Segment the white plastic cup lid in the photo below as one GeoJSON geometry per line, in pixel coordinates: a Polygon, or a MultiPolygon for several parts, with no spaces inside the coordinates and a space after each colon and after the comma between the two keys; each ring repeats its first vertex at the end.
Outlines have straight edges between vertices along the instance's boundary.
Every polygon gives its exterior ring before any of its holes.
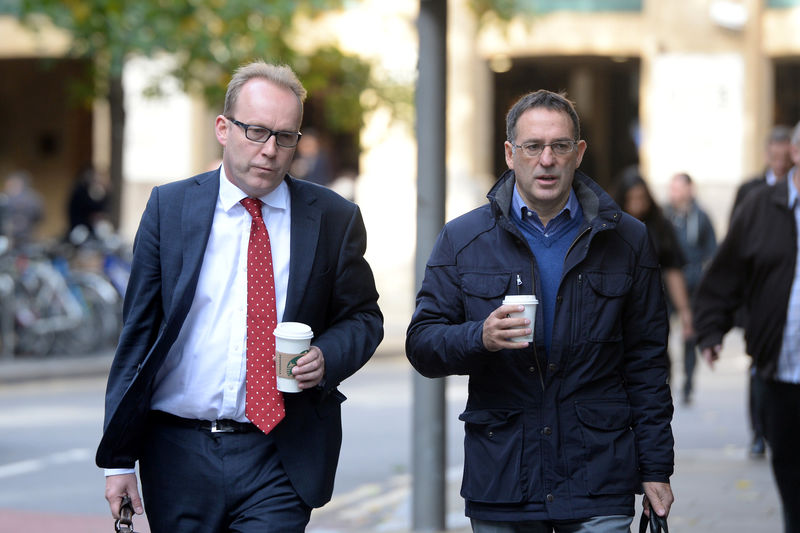
{"type": "Polygon", "coordinates": [[[538,304],[538,300],[535,295],[506,295],[503,301],[503,304],[531,304],[533,303],[538,304]]]}
{"type": "Polygon", "coordinates": [[[298,322],[282,322],[277,325],[274,331],[275,336],[278,336],[284,339],[295,340],[299,340],[312,339],[314,335],[312,329],[306,324],[298,322]]]}

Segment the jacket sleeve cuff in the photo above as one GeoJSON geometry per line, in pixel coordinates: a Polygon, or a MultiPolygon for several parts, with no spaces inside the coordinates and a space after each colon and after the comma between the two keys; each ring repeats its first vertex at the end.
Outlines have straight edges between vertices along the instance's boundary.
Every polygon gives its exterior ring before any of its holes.
{"type": "Polygon", "coordinates": [[[698,341],[698,348],[702,351],[703,349],[715,346],[722,344],[723,336],[724,335],[715,333],[699,338],[698,341]]]}

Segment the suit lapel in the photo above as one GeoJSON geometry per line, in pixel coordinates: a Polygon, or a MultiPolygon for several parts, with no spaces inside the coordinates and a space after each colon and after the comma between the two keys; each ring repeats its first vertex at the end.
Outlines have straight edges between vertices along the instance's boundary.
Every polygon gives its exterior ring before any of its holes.
{"type": "Polygon", "coordinates": [[[219,193],[219,171],[199,177],[186,191],[180,214],[180,235],[182,246],[182,266],[175,285],[175,297],[173,305],[191,304],[211,229],[217,200],[219,193]]]}
{"type": "Polygon", "coordinates": [[[300,311],[299,307],[309,280],[317,250],[321,221],[321,210],[315,205],[316,199],[302,192],[304,188],[295,186],[289,178],[291,200],[291,225],[290,266],[286,306],[284,312],[284,321],[294,320],[300,311]]]}

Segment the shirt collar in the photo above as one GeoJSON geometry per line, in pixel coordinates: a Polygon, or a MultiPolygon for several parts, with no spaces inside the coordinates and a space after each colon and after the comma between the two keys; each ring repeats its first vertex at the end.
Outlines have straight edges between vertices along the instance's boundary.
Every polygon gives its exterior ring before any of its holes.
{"type": "MultiPolygon", "coordinates": [[[[220,189],[219,196],[224,210],[228,211],[235,206],[244,198],[248,196],[229,180],[228,180],[225,172],[224,165],[220,165],[220,189]]],[[[290,199],[288,185],[282,180],[279,186],[270,193],[259,198],[264,204],[274,208],[284,210],[288,208],[290,199]]]]}
{"type": "MultiPolygon", "coordinates": [[[[532,211],[538,219],[538,214],[527,206],[523,200],[516,186],[513,189],[512,204],[513,211],[523,219],[521,220],[526,220],[526,214],[528,211],[532,211]]],[[[578,211],[579,204],[574,189],[570,189],[569,197],[563,209],[552,218],[554,219],[566,211],[566,212],[570,219],[574,218],[578,211]]]]}
{"type": "Polygon", "coordinates": [[[789,172],[787,176],[788,188],[788,200],[789,208],[793,209],[797,201],[798,195],[798,191],[795,185],[794,180],[794,175],[796,171],[796,168],[792,168],[789,172]]]}
{"type": "Polygon", "coordinates": [[[765,173],[765,180],[767,184],[771,186],[776,184],[777,182],[777,178],[775,174],[771,168],[768,168],[766,172],[765,173]]]}

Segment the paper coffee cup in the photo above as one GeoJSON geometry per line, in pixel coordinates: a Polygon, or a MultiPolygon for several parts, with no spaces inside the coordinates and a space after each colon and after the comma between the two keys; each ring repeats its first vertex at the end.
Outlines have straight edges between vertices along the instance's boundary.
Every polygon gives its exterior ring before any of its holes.
{"type": "Polygon", "coordinates": [[[308,325],[297,322],[280,322],[274,331],[276,342],[276,358],[277,390],[284,392],[301,392],[292,373],[292,369],[297,365],[297,360],[309,351],[311,340],[314,336],[312,330],[308,325]]]}
{"type": "MultiPolygon", "coordinates": [[[[510,313],[508,317],[522,317],[530,319],[530,324],[531,334],[511,338],[510,340],[516,342],[533,342],[533,335],[536,313],[536,308],[538,304],[538,300],[535,295],[506,295],[502,303],[504,305],[525,305],[524,311],[520,312],[510,313]]],[[[516,329],[523,329],[527,326],[522,326],[516,329]]]]}

